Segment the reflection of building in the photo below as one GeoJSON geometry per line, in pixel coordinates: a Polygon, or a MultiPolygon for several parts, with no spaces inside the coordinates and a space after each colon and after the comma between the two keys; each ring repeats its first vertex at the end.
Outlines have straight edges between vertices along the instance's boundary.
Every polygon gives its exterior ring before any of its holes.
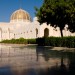
{"type": "MultiPolygon", "coordinates": [[[[60,38],[61,34],[60,36],[60,31],[59,27],[55,28],[51,27],[53,26],[48,25],[45,23],[44,22],[41,26],[37,20],[36,16],[32,22],[31,19],[31,18],[29,14],[27,13],[29,12],[24,11],[26,10],[20,9],[18,10],[17,10],[11,15],[10,22],[8,23],[1,22],[0,25],[0,41],[6,39],[10,39],[15,38],[13,39],[21,38],[22,37],[27,39],[40,37],[47,36],[54,36],[58,37],[59,36],[60,38]]],[[[72,34],[67,31],[66,30],[66,29],[62,32],[66,33],[63,35],[68,36],[72,34]],[[70,34],[67,34],[68,33],[70,34]]]]}

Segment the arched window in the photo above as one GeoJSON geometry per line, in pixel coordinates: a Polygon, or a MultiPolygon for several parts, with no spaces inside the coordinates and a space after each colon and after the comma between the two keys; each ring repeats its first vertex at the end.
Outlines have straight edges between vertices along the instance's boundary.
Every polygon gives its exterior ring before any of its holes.
{"type": "Polygon", "coordinates": [[[44,37],[48,37],[49,35],[49,30],[50,29],[46,28],[44,30],[44,37]]]}
{"type": "Polygon", "coordinates": [[[2,28],[0,28],[1,33],[0,37],[1,35],[1,40],[2,38],[2,28]]]}
{"type": "Polygon", "coordinates": [[[36,27],[36,38],[38,34],[38,29],[36,27]]]}
{"type": "Polygon", "coordinates": [[[10,28],[8,28],[9,36],[9,40],[10,38],[10,28]]]}
{"type": "Polygon", "coordinates": [[[14,40],[15,38],[15,33],[14,35],[14,40]]]}

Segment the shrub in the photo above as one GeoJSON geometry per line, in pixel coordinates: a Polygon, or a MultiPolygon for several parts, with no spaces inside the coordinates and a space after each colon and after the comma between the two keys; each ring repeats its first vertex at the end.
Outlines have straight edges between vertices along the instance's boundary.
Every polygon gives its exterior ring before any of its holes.
{"type": "Polygon", "coordinates": [[[75,37],[70,36],[68,37],[62,37],[64,38],[60,37],[48,37],[38,38],[36,39],[36,43],[40,46],[50,46],[63,47],[73,47],[74,49],[75,45],[75,37]]]}
{"type": "Polygon", "coordinates": [[[17,39],[5,40],[1,41],[1,43],[6,43],[19,44],[26,44],[30,43],[31,44],[36,44],[36,39],[28,39],[21,38],[17,39]]]}
{"type": "Polygon", "coordinates": [[[29,39],[27,40],[28,44],[36,44],[36,39],[29,39]]]}
{"type": "Polygon", "coordinates": [[[1,41],[1,43],[6,43],[19,44],[38,44],[40,46],[50,46],[63,47],[71,47],[75,48],[75,37],[70,36],[68,37],[62,37],[64,38],[60,37],[45,37],[34,39],[27,39],[21,38],[17,39],[5,40],[1,41]]]}

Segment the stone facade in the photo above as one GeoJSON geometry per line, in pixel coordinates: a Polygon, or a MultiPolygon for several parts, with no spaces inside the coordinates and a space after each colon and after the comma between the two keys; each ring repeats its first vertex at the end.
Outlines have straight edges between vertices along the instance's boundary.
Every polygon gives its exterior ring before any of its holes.
{"type": "MultiPolygon", "coordinates": [[[[60,30],[60,28],[58,27],[55,28],[50,25],[51,24],[47,25],[48,24],[44,23],[40,25],[41,24],[37,21],[37,17],[34,18],[32,22],[31,19],[29,15],[25,10],[21,9],[18,9],[20,10],[16,10],[11,16],[10,21],[9,23],[0,22],[0,42],[2,40],[11,39],[15,39],[22,38],[22,37],[26,39],[36,38],[41,37],[47,36],[48,37],[52,36],[57,37],[61,37],[60,30]]],[[[74,36],[75,34],[75,33],[71,33],[68,29],[67,31],[68,25],[65,25],[63,32],[63,35],[66,36],[74,36]]]]}

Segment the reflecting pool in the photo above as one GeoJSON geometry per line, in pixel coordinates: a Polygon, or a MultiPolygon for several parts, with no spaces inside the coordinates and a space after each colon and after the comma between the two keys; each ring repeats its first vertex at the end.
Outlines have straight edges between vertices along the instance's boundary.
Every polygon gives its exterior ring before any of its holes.
{"type": "Polygon", "coordinates": [[[0,75],[74,75],[75,73],[75,50],[70,51],[66,50],[52,50],[52,48],[50,47],[40,47],[31,45],[27,46],[18,46],[1,44],[0,47],[0,75]]]}

